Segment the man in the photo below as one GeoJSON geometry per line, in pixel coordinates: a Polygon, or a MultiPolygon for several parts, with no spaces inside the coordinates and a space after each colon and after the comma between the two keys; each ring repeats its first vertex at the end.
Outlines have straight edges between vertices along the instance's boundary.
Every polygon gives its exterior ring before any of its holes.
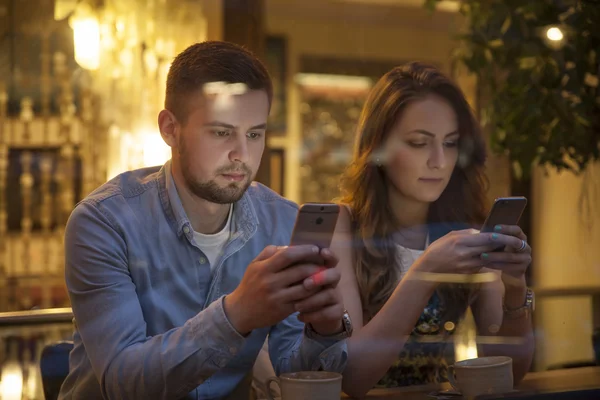
{"type": "MultiPolygon", "coordinates": [[[[175,58],[168,74],[165,107],[157,117],[161,135],[172,150],[172,159],[163,166],[127,172],[104,184],[76,206],[67,224],[65,238],[66,280],[76,321],[73,350],[70,356],[70,373],[62,387],[60,399],[97,399],[223,398],[230,395],[251,370],[256,357],[268,335],[271,360],[277,372],[321,369],[342,372],[346,361],[345,333],[342,323],[343,309],[338,291],[339,272],[334,268],[325,268],[303,262],[320,250],[311,246],[288,246],[298,206],[253,181],[265,146],[265,129],[272,96],[271,80],[264,66],[251,54],[237,45],[223,42],[205,42],[191,46],[175,58]],[[294,315],[297,306],[302,306],[303,314],[294,315]]],[[[330,252],[323,250],[326,267],[334,267],[338,262],[330,252]]]]}

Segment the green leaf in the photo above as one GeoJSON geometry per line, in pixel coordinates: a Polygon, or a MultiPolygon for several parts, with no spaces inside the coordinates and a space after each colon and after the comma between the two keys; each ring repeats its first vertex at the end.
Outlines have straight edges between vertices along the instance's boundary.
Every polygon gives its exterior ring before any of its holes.
{"type": "Polygon", "coordinates": [[[486,60],[486,61],[491,62],[493,58],[493,57],[492,53],[490,49],[486,48],[484,51],[484,56],[486,60]]]}
{"type": "Polygon", "coordinates": [[[559,14],[559,18],[558,19],[562,22],[563,22],[570,16],[576,12],[575,8],[574,7],[570,7],[567,11],[561,14],[559,14]]]}
{"type": "Polygon", "coordinates": [[[504,35],[510,28],[512,21],[512,19],[510,15],[505,19],[505,20],[500,29],[500,32],[504,35]]]}
{"type": "Polygon", "coordinates": [[[534,57],[524,57],[519,59],[519,68],[522,69],[531,69],[535,67],[537,62],[536,58],[534,57]]]}
{"type": "Polygon", "coordinates": [[[591,125],[590,121],[578,114],[579,113],[574,113],[574,117],[577,122],[578,123],[586,127],[590,127],[591,125]]]}
{"type": "Polygon", "coordinates": [[[596,51],[592,49],[589,53],[588,58],[588,60],[589,64],[593,66],[596,65],[596,51]]]}
{"type": "Polygon", "coordinates": [[[589,72],[585,74],[584,79],[584,84],[590,87],[597,88],[599,84],[599,79],[597,75],[590,74],[589,72]]]}
{"type": "Polygon", "coordinates": [[[498,129],[496,132],[497,139],[500,141],[504,141],[505,140],[507,135],[506,136],[506,131],[503,129],[498,129]]]}
{"type": "Polygon", "coordinates": [[[521,180],[523,176],[523,170],[521,165],[519,161],[515,160],[512,164],[513,172],[514,176],[517,180],[521,180]]]}
{"type": "Polygon", "coordinates": [[[488,46],[491,48],[498,48],[503,46],[504,44],[503,40],[501,39],[496,39],[488,42],[488,46]]]}
{"type": "MultiPolygon", "coordinates": [[[[547,131],[548,135],[549,136],[554,129],[555,129],[559,122],[560,121],[559,118],[555,117],[556,118],[553,118],[551,122],[545,126],[545,130],[547,131]]],[[[542,146],[541,149],[544,149],[542,146]]],[[[538,150],[539,152],[539,149],[538,150]]]]}
{"type": "Polygon", "coordinates": [[[465,2],[461,2],[460,8],[460,12],[466,15],[468,15],[472,10],[472,9],[469,3],[465,2]]]}
{"type": "Polygon", "coordinates": [[[423,6],[424,8],[430,12],[434,12],[436,8],[437,4],[440,0],[425,0],[423,6]]]}

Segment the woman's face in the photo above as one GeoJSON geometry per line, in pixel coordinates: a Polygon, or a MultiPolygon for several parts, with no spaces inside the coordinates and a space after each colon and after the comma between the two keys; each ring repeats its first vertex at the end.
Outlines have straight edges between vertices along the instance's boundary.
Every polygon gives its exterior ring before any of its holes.
{"type": "Polygon", "coordinates": [[[437,200],[447,186],[458,159],[458,143],[459,137],[457,117],[451,105],[442,97],[435,95],[429,95],[421,99],[410,103],[398,118],[388,135],[384,145],[385,157],[386,162],[384,167],[392,189],[405,198],[419,202],[431,203],[437,200]]]}

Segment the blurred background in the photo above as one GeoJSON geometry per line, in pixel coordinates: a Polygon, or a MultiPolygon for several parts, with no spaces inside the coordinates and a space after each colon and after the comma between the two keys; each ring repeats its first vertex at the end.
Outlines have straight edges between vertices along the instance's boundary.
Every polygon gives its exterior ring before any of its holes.
{"type": "Polygon", "coordinates": [[[0,399],[44,399],[38,363],[43,347],[72,334],[69,300],[64,286],[62,245],[64,225],[74,205],[96,187],[125,170],[164,163],[171,155],[157,131],[156,117],[163,104],[166,75],[173,57],[192,43],[205,40],[226,40],[245,45],[264,60],[273,78],[275,94],[269,125],[268,144],[257,179],[295,202],[329,202],[338,195],[339,176],[350,159],[358,116],[367,93],[379,77],[396,65],[415,60],[430,62],[457,80],[483,125],[490,150],[487,170],[490,181],[489,200],[506,195],[526,195],[530,202],[521,224],[535,250],[528,283],[536,290],[535,330],[537,341],[534,371],[596,364],[592,337],[600,325],[600,137],[600,32],[600,3],[596,1],[540,0],[449,1],[423,0],[0,0],[0,399]]]}

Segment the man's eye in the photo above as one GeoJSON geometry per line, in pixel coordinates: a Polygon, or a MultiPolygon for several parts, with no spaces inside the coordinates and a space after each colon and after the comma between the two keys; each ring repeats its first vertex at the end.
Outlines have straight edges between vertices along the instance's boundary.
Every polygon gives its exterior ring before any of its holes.
{"type": "Polygon", "coordinates": [[[216,130],[211,130],[211,134],[212,133],[217,136],[222,137],[228,136],[230,133],[230,131],[229,130],[215,129],[216,130]]]}
{"type": "Polygon", "coordinates": [[[259,139],[262,135],[262,133],[260,132],[248,132],[247,135],[250,139],[259,139]]]}

